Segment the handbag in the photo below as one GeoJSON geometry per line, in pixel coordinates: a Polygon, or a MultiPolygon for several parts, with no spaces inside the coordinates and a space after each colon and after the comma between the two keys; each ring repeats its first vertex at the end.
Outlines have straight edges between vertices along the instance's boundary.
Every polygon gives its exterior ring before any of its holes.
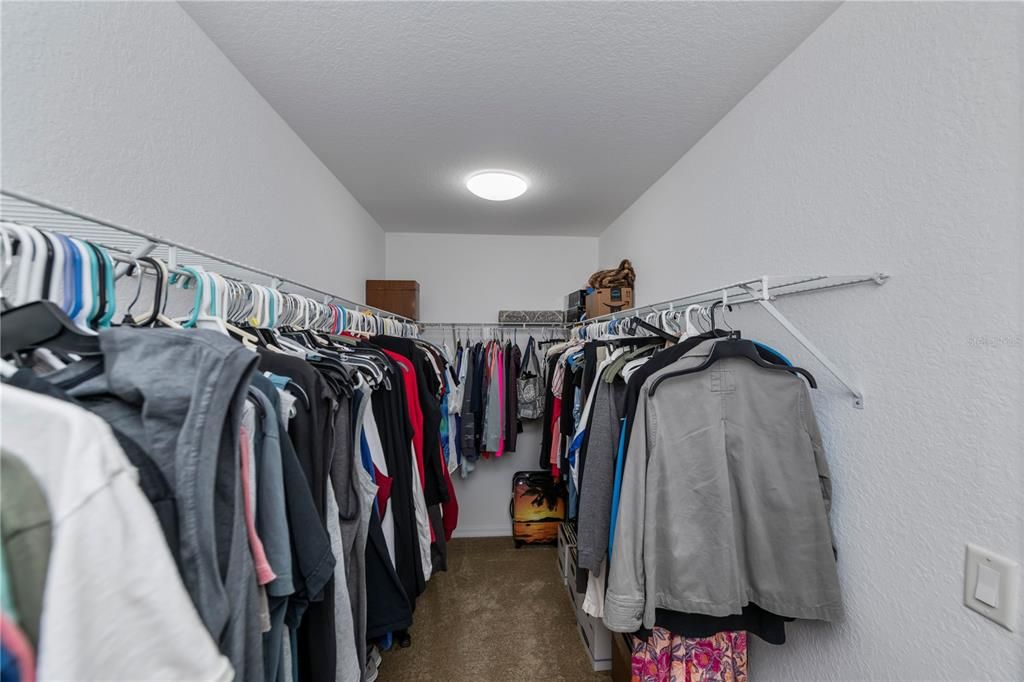
{"type": "Polygon", "coordinates": [[[518,418],[526,420],[530,420],[542,418],[544,413],[544,383],[540,373],[540,366],[534,348],[534,338],[530,336],[524,354],[524,361],[517,380],[518,404],[518,418]]]}

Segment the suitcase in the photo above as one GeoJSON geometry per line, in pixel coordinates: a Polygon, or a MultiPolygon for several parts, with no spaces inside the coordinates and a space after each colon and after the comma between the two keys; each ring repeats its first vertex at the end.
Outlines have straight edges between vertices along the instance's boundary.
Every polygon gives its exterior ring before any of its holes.
{"type": "Polygon", "coordinates": [[[510,515],[512,520],[514,541],[517,548],[525,544],[557,544],[559,526],[566,518],[565,486],[562,482],[554,480],[548,471],[521,471],[514,474],[512,482],[512,499],[510,503],[510,515]]]}

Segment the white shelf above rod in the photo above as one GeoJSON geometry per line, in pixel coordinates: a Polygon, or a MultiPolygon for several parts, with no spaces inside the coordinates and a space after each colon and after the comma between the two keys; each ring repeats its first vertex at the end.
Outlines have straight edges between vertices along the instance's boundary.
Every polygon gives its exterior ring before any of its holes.
{"type": "Polygon", "coordinates": [[[690,305],[707,305],[719,302],[732,306],[756,303],[767,312],[830,372],[853,395],[855,408],[864,408],[864,393],[861,387],[854,381],[799,330],[774,304],[777,299],[785,296],[817,292],[863,284],[883,285],[890,276],[881,272],[867,275],[846,275],[763,276],[673,299],[621,311],[585,320],[582,324],[670,310],[683,310],[690,305]]]}
{"type": "MultiPolygon", "coordinates": [[[[167,262],[172,271],[181,263],[198,266],[230,278],[257,283],[264,279],[272,288],[280,288],[328,303],[336,301],[346,307],[409,323],[413,322],[409,318],[358,302],[279,275],[139,230],[103,220],[35,198],[5,189],[0,189],[0,219],[64,233],[101,245],[111,251],[136,259],[151,254],[167,262]]],[[[123,275],[127,268],[118,267],[117,276],[123,275]]]]}

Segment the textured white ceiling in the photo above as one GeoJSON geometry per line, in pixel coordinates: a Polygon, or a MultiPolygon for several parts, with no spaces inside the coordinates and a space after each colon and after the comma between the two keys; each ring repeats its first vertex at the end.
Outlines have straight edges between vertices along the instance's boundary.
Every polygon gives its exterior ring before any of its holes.
{"type": "Polygon", "coordinates": [[[185,2],[185,9],[386,231],[553,235],[596,235],[604,229],[805,38],[839,5],[833,2],[185,2]],[[528,176],[532,187],[521,199],[487,203],[464,189],[464,176],[483,168],[508,168],[528,176]]]}

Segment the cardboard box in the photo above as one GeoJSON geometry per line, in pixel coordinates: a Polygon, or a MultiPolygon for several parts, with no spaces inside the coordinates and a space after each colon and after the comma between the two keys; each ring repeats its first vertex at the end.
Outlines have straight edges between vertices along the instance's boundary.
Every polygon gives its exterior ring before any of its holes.
{"type": "Polygon", "coordinates": [[[628,287],[613,287],[607,288],[595,289],[586,296],[586,309],[587,319],[621,311],[633,307],[633,289],[628,287]]]}
{"type": "Polygon", "coordinates": [[[417,281],[411,280],[366,280],[366,304],[418,321],[419,295],[419,285],[417,281]]]}

